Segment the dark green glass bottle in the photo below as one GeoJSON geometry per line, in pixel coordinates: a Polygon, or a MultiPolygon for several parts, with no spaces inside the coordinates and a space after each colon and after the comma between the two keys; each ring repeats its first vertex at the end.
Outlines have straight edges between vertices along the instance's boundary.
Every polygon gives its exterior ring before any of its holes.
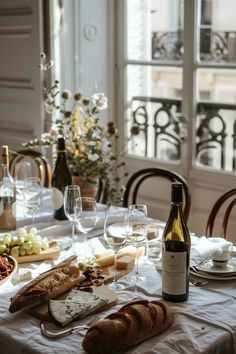
{"type": "Polygon", "coordinates": [[[189,292],[189,271],[190,249],[190,235],[183,212],[182,205],[182,184],[178,182],[172,183],[171,200],[171,209],[163,234],[162,261],[162,296],[166,301],[179,302],[187,300],[189,292]]]}
{"type": "Polygon", "coordinates": [[[66,186],[72,184],[72,179],[70,171],[67,162],[65,144],[64,138],[58,138],[57,147],[57,157],[52,177],[53,200],[54,212],[54,218],[58,220],[63,220],[67,219],[67,218],[64,212],[64,191],[66,186]]]}

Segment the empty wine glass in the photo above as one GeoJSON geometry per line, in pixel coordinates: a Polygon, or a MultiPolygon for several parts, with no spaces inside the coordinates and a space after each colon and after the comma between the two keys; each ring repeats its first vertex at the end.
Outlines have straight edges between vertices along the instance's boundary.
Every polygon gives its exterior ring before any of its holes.
{"type": "Polygon", "coordinates": [[[72,228],[71,241],[71,245],[73,249],[74,243],[75,234],[76,214],[76,201],[81,195],[80,191],[80,187],[77,185],[69,185],[65,187],[64,196],[64,211],[66,216],[71,223],[72,228]]]}
{"type": "Polygon", "coordinates": [[[129,206],[128,213],[128,234],[127,238],[128,242],[133,244],[136,248],[136,260],[135,277],[131,276],[129,277],[130,281],[136,282],[139,280],[143,281],[146,280],[146,276],[141,276],[139,272],[139,251],[138,249],[140,245],[142,245],[147,238],[147,230],[146,226],[148,222],[147,219],[147,209],[146,205],[140,204],[136,204],[129,206]]]}
{"type": "MultiPolygon", "coordinates": [[[[83,242],[85,246],[86,245],[87,237],[89,232],[93,230],[96,226],[98,219],[96,204],[96,200],[94,198],[88,197],[80,197],[76,199],[76,214],[75,218],[76,222],[75,224],[79,231],[83,234],[84,238],[83,242]]],[[[90,254],[90,249],[89,249],[87,257],[84,258],[84,261],[89,260],[90,257],[89,252],[90,254]]]]}
{"type": "Polygon", "coordinates": [[[36,209],[37,210],[41,207],[42,203],[42,187],[40,179],[37,177],[29,177],[24,179],[23,197],[24,203],[25,208],[31,213],[32,217],[32,224],[34,224],[34,218],[36,209]]]}
{"type": "MultiPolygon", "coordinates": [[[[104,226],[104,238],[106,243],[108,247],[112,248],[114,251],[114,264],[116,265],[117,252],[125,245],[127,236],[127,223],[128,217],[127,219],[128,214],[127,210],[123,209],[113,208],[110,207],[106,214],[104,226]]],[[[117,274],[115,270],[112,284],[109,285],[110,288],[115,291],[121,290],[125,287],[117,282],[117,274]]]]}
{"type": "Polygon", "coordinates": [[[15,180],[16,190],[19,195],[22,195],[24,187],[24,180],[27,178],[32,177],[32,167],[29,161],[24,161],[24,160],[16,163],[15,168],[14,178],[15,180]]]}

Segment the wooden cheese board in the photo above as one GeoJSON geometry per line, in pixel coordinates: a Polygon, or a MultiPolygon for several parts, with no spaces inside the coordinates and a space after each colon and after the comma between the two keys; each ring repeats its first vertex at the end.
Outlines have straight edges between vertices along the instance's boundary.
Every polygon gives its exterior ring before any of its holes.
{"type": "MultiPolygon", "coordinates": [[[[108,302],[97,310],[92,313],[94,313],[103,311],[113,306],[118,303],[118,297],[116,293],[110,289],[104,284],[103,284],[99,286],[93,286],[93,293],[97,295],[101,295],[106,297],[108,298],[108,302]]],[[[41,319],[42,320],[50,321],[54,322],[49,312],[48,305],[48,303],[43,303],[45,304],[38,305],[29,309],[28,308],[28,312],[37,318],[41,319]]],[[[56,299],[64,299],[68,296],[69,292],[65,293],[56,299]]]]}
{"type": "Polygon", "coordinates": [[[56,259],[59,257],[60,253],[60,248],[56,241],[52,241],[50,242],[49,243],[49,247],[48,249],[43,251],[39,254],[35,254],[23,256],[19,256],[17,259],[18,264],[23,263],[27,263],[40,261],[56,259]]]}
{"type": "MultiPolygon", "coordinates": [[[[117,280],[121,278],[128,274],[133,268],[122,270],[117,270],[114,265],[104,268],[103,269],[103,273],[104,279],[102,284],[98,286],[94,285],[92,287],[94,295],[95,294],[107,297],[108,298],[108,302],[97,310],[92,313],[102,312],[113,306],[118,303],[118,295],[106,285],[112,282],[115,274],[116,273],[117,280]]],[[[27,310],[30,314],[39,319],[48,321],[53,322],[52,316],[50,314],[48,306],[48,303],[44,303],[39,305],[32,307],[27,310]]],[[[55,299],[66,299],[70,291],[68,291],[55,299]]]]}

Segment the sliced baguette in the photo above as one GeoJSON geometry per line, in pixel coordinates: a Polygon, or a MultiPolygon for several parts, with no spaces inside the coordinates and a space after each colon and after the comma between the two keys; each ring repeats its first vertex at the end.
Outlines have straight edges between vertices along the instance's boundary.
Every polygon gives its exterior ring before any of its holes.
{"type": "Polygon", "coordinates": [[[15,295],[11,300],[11,303],[9,308],[9,312],[13,313],[14,312],[31,307],[57,297],[85,279],[85,276],[81,272],[77,266],[73,265],[77,257],[76,256],[72,256],[67,259],[63,261],[55,267],[41,274],[27,284],[18,292],[15,295]]]}

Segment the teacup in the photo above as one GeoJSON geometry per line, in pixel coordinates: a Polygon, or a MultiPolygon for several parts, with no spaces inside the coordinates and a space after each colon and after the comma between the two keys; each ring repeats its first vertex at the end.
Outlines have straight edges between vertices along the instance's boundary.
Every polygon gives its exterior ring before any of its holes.
{"type": "Polygon", "coordinates": [[[229,260],[231,259],[233,247],[233,243],[229,242],[228,241],[228,245],[222,250],[218,250],[212,254],[212,261],[214,266],[222,268],[226,266],[229,260]]]}

